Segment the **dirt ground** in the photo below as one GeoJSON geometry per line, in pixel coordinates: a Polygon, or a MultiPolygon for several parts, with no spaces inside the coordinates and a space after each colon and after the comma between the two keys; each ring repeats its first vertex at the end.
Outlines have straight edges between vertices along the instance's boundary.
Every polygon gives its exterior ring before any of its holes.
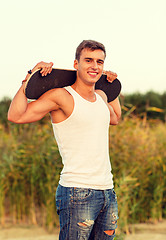
{"type": "Polygon", "coordinates": [[[0,240],[58,240],[58,229],[56,229],[54,233],[49,234],[46,230],[40,227],[32,226],[34,227],[16,227],[0,228],[0,240]]]}
{"type": "Polygon", "coordinates": [[[125,240],[165,240],[166,238],[166,220],[163,220],[162,222],[155,224],[135,224],[131,226],[131,229],[133,233],[125,237],[125,240]]]}
{"type": "MultiPolygon", "coordinates": [[[[0,240],[58,240],[58,229],[55,230],[53,234],[48,234],[48,232],[42,228],[38,227],[7,227],[5,228],[0,228],[0,240]]],[[[154,224],[136,224],[131,227],[133,233],[125,237],[125,240],[162,240],[166,239],[166,220],[165,220],[160,223],[154,224]]]]}

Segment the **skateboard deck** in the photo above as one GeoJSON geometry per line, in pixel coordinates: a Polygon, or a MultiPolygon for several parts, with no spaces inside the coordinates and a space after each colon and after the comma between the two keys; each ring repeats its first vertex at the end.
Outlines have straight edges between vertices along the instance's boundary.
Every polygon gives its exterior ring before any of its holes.
{"type": "MultiPolygon", "coordinates": [[[[76,80],[76,71],[74,70],[57,69],[53,68],[51,73],[46,76],[42,76],[40,72],[40,70],[38,70],[31,74],[26,83],[24,91],[25,91],[25,94],[28,99],[37,99],[43,94],[49,90],[56,88],[62,88],[66,86],[73,85],[76,80]]],[[[120,80],[116,79],[111,83],[107,81],[107,77],[104,73],[95,85],[95,89],[99,89],[103,91],[104,91],[107,96],[109,102],[113,101],[113,100],[119,96],[121,89],[121,85],[120,80]]]]}

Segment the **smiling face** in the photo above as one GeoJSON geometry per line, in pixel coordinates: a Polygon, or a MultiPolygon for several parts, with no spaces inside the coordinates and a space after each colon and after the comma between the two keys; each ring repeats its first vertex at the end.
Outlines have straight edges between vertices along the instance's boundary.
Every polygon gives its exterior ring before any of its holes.
{"type": "Polygon", "coordinates": [[[81,81],[88,85],[94,85],[100,78],[102,74],[103,70],[105,57],[105,53],[102,50],[98,49],[93,51],[87,48],[86,48],[82,50],[81,53],[79,61],[77,60],[74,61],[74,67],[77,71],[77,81],[81,81]]]}

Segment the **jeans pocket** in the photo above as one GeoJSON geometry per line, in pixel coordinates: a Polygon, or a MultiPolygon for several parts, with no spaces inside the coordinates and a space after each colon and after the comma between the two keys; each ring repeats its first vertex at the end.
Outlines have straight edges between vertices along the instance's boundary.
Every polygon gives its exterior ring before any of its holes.
{"type": "Polygon", "coordinates": [[[73,199],[75,202],[78,201],[85,201],[90,199],[88,198],[91,198],[93,194],[93,190],[92,189],[80,188],[75,188],[74,190],[74,194],[73,199]]]}
{"type": "Polygon", "coordinates": [[[116,190],[112,189],[112,194],[115,200],[117,200],[117,196],[115,191],[116,190]]]}

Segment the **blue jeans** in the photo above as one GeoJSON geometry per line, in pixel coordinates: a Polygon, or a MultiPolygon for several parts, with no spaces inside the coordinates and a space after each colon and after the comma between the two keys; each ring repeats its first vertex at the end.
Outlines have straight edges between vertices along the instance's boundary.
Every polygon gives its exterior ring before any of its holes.
{"type": "Polygon", "coordinates": [[[57,212],[59,216],[60,220],[60,229],[59,240],[105,240],[110,239],[112,240],[115,236],[115,230],[117,227],[118,211],[116,194],[114,189],[102,190],[97,190],[84,188],[68,187],[64,187],[59,185],[56,192],[56,200],[57,212]]]}

